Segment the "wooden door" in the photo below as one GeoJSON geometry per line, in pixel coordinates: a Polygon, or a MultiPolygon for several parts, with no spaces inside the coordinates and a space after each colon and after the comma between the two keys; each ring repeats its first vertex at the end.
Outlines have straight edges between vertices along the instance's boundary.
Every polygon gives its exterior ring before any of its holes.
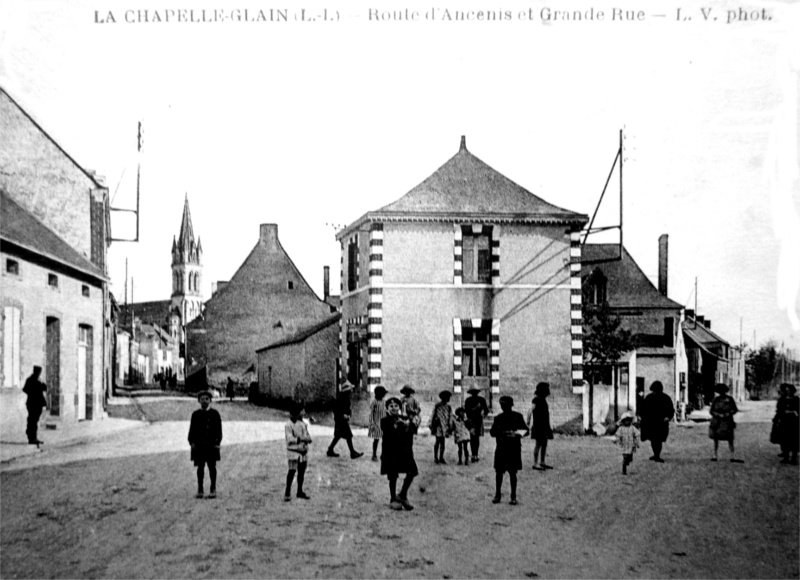
{"type": "Polygon", "coordinates": [[[46,340],[45,367],[44,371],[47,388],[50,407],[50,415],[59,417],[61,408],[60,401],[60,320],[55,317],[46,317],[46,340]]]}

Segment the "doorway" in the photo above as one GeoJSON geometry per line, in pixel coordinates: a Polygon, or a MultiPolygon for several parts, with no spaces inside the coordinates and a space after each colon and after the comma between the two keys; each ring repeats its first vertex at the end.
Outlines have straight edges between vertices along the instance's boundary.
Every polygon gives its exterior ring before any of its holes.
{"type": "Polygon", "coordinates": [[[60,341],[60,319],[53,317],[46,317],[45,372],[45,381],[47,385],[47,391],[49,400],[50,412],[51,416],[60,416],[60,341]]]}

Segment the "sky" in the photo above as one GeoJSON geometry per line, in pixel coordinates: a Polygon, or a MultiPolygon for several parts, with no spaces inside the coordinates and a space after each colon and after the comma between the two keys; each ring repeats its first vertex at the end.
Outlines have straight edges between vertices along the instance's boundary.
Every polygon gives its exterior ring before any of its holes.
{"type": "MultiPolygon", "coordinates": [[[[230,279],[258,240],[259,223],[277,223],[282,245],[317,294],[322,295],[323,265],[331,266],[331,292],[338,294],[340,250],[334,234],[344,225],[401,197],[456,153],[462,134],[471,153],[549,203],[590,215],[594,212],[624,131],[623,232],[625,246],[652,281],[657,281],[658,236],[669,233],[669,297],[712,320],[712,328],[731,343],[761,344],[770,339],[800,355],[800,181],[798,177],[798,89],[800,65],[800,6],[789,2],[750,2],[744,14],[733,1],[708,2],[705,15],[697,6],[657,0],[609,2],[521,0],[476,3],[471,0],[292,3],[293,8],[261,1],[213,4],[193,1],[195,20],[218,18],[213,22],[182,22],[169,0],[120,3],[4,0],[0,5],[0,83],[80,164],[106,177],[115,209],[135,207],[137,162],[141,166],[139,242],[113,242],[108,255],[113,294],[124,301],[126,264],[135,301],[168,299],[171,291],[170,249],[188,195],[194,229],[204,248],[203,294],[210,298],[212,282],[230,279]],[[459,11],[475,17],[481,9],[512,17],[490,21],[445,20],[459,11]],[[285,9],[290,21],[257,21],[271,9],[285,9]],[[624,21],[613,19],[612,6],[644,16],[624,21]],[[553,19],[555,10],[583,13],[583,21],[553,19]],[[144,124],[143,151],[137,154],[137,122],[144,124]],[[328,20],[308,21],[328,9],[328,20]],[[435,20],[424,18],[435,7],[435,20]]],[[[614,173],[595,225],[619,224],[619,177],[614,173]]],[[[133,237],[131,216],[114,212],[113,237],[133,237]]]]}

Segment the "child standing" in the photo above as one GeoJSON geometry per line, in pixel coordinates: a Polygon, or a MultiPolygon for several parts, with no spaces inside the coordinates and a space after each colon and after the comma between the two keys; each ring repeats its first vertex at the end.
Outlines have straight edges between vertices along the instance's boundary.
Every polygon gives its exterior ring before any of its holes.
{"type": "Polygon", "coordinates": [[[635,450],[639,447],[640,441],[640,437],[638,429],[633,424],[634,414],[627,410],[621,417],[618,424],[619,426],[615,435],[615,442],[622,447],[623,458],[622,473],[627,475],[627,466],[632,463],[635,450]]]}
{"type": "Polygon", "coordinates": [[[368,431],[368,436],[373,439],[372,454],[372,461],[378,462],[377,452],[379,443],[382,436],[381,427],[381,420],[385,417],[386,413],[385,406],[382,401],[387,391],[383,386],[377,385],[374,390],[374,398],[371,404],[370,415],[370,419],[368,431]]]}
{"type": "Polygon", "coordinates": [[[509,396],[501,396],[499,402],[502,412],[495,417],[489,434],[496,439],[496,448],[494,460],[494,466],[496,474],[496,492],[492,502],[496,504],[501,501],[501,491],[504,473],[508,471],[511,490],[510,505],[517,505],[516,493],[517,473],[522,468],[521,453],[521,439],[529,433],[523,417],[520,413],[512,411],[513,403],[513,398],[509,396]]]}
{"type": "Polygon", "coordinates": [[[300,499],[311,499],[303,490],[304,476],[306,471],[308,459],[308,445],[312,442],[305,423],[302,419],[304,412],[304,408],[301,402],[294,402],[291,407],[289,420],[285,426],[285,436],[287,445],[288,467],[284,499],[287,502],[291,500],[291,488],[295,474],[297,472],[297,492],[296,497],[300,499]]]}
{"type": "Polygon", "coordinates": [[[201,408],[193,412],[190,422],[188,441],[191,447],[191,458],[197,469],[197,498],[204,498],[204,476],[205,466],[207,463],[210,479],[210,489],[209,498],[216,498],[216,462],[220,460],[220,448],[222,437],[222,428],[220,414],[214,409],[210,408],[212,395],[210,391],[201,391],[198,395],[198,400],[201,408]]]}
{"type": "Polygon", "coordinates": [[[434,449],[434,462],[437,464],[447,464],[444,458],[445,444],[446,438],[450,435],[452,428],[452,422],[453,418],[452,409],[449,404],[451,397],[451,391],[441,391],[439,394],[440,402],[436,404],[433,410],[429,426],[431,433],[435,438],[434,449]]]}
{"type": "Polygon", "coordinates": [[[469,465],[470,461],[470,453],[468,444],[471,440],[470,424],[465,411],[462,407],[458,407],[455,411],[454,426],[454,439],[458,448],[458,465],[462,465],[462,453],[464,458],[464,465],[469,465]]]}
{"type": "Polygon", "coordinates": [[[407,418],[411,422],[412,428],[412,433],[417,433],[419,425],[421,424],[421,408],[419,403],[414,396],[415,390],[409,385],[404,385],[400,392],[403,396],[401,403],[401,414],[407,418]]]}
{"type": "Polygon", "coordinates": [[[532,406],[528,413],[526,422],[531,432],[531,438],[535,441],[533,470],[542,470],[551,469],[553,468],[545,463],[548,440],[553,439],[553,433],[550,421],[549,408],[546,398],[550,393],[549,383],[541,382],[536,385],[534,398],[532,400],[532,406]],[[541,463],[538,461],[541,456],[541,463]]]}
{"type": "Polygon", "coordinates": [[[401,401],[395,397],[390,397],[385,403],[387,414],[381,421],[382,441],[381,464],[381,474],[386,475],[389,482],[390,494],[390,507],[394,510],[404,509],[410,511],[414,507],[408,502],[407,494],[413,480],[418,473],[417,467],[413,454],[413,441],[414,433],[412,420],[400,415],[401,401]],[[404,473],[405,477],[399,494],[395,491],[400,472],[404,473]]]}

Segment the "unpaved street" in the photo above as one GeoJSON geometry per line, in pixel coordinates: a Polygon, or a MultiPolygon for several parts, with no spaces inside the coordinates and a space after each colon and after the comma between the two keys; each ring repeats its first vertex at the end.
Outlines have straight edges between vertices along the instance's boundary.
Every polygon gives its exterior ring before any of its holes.
{"type": "MultiPolygon", "coordinates": [[[[548,461],[556,468],[546,473],[529,470],[531,445],[526,442],[519,506],[493,505],[492,439],[484,439],[483,461],[466,467],[455,465],[455,446],[449,441],[447,466],[433,465],[430,437],[418,437],[415,448],[421,473],[409,496],[416,510],[396,513],[388,509],[388,489],[376,462],[323,457],[331,429],[315,425],[307,486],[311,501],[282,502],[286,463],[280,424],[258,421],[220,405],[228,444],[223,446],[218,499],[194,499],[194,473],[185,439],[189,423],[161,420],[96,441],[27,457],[3,466],[1,474],[0,574],[4,577],[181,578],[258,577],[386,578],[543,577],[798,578],[798,467],[778,464],[777,447],[768,443],[769,423],[741,421],[737,434],[742,466],[729,463],[724,449],[719,463],[709,463],[711,444],[704,424],[674,428],[665,449],[666,464],[650,463],[647,448],[637,453],[630,476],[621,476],[619,451],[606,438],[556,437],[548,461]]],[[[358,436],[356,446],[367,452],[368,439],[358,436]]]]}

